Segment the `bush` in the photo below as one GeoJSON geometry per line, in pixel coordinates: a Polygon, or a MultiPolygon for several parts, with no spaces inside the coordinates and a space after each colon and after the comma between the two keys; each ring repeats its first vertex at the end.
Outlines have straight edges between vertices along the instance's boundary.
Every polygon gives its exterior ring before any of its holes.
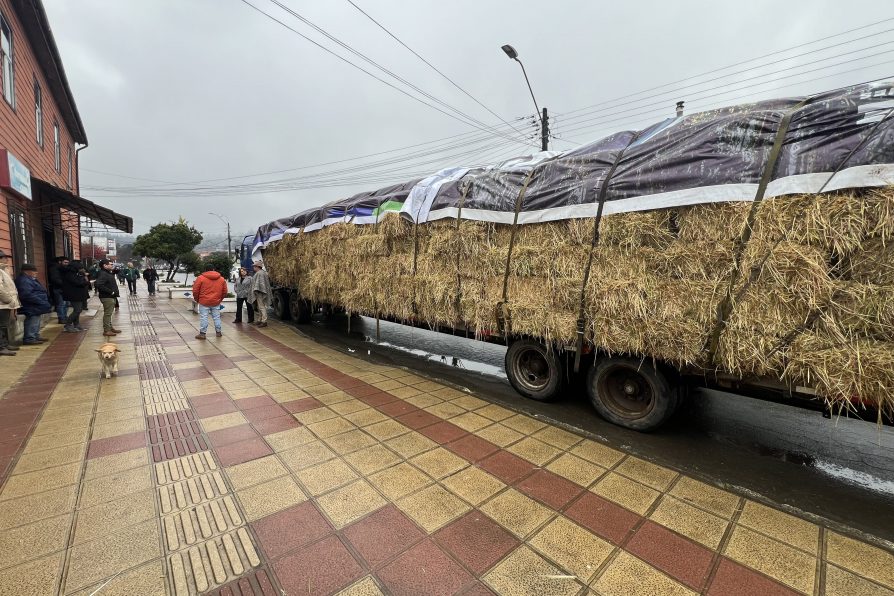
{"type": "Polygon", "coordinates": [[[231,269],[234,262],[233,258],[226,252],[214,252],[202,259],[202,269],[209,264],[213,266],[214,270],[229,279],[231,269]]]}

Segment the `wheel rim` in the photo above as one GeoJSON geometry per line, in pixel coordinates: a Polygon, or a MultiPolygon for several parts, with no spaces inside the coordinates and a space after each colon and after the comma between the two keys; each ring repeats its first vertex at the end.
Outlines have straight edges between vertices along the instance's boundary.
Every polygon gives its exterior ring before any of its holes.
{"type": "Polygon", "coordinates": [[[300,309],[299,300],[296,296],[291,296],[289,302],[289,308],[290,314],[292,318],[297,320],[300,316],[300,309]]]}
{"type": "Polygon", "coordinates": [[[531,348],[523,350],[519,353],[512,363],[514,376],[524,387],[530,391],[538,391],[546,387],[549,382],[551,376],[550,365],[546,358],[544,353],[539,350],[531,348]]]}
{"type": "Polygon", "coordinates": [[[627,366],[615,366],[604,371],[597,380],[596,393],[604,405],[618,416],[628,419],[638,419],[648,414],[655,407],[655,390],[647,378],[635,369],[627,366]]]}

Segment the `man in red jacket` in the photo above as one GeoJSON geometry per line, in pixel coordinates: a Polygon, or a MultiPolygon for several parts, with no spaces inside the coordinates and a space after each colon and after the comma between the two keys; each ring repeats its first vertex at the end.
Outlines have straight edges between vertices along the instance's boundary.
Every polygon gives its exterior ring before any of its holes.
{"type": "Polygon", "coordinates": [[[214,324],[217,337],[222,337],[222,331],[220,309],[220,305],[228,290],[226,281],[210,264],[205,266],[205,271],[195,280],[192,290],[193,298],[198,304],[200,319],[200,333],[194,337],[200,340],[205,340],[208,326],[208,315],[211,314],[214,324]]]}

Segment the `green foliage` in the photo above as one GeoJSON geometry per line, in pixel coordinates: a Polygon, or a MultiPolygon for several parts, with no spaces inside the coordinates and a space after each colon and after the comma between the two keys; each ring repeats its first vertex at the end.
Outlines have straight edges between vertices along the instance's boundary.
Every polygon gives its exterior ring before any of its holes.
{"type": "Polygon", "coordinates": [[[181,269],[188,274],[192,274],[197,275],[201,273],[203,268],[203,263],[201,257],[196,253],[191,251],[178,256],[178,261],[181,269]]]}
{"type": "Polygon", "coordinates": [[[179,258],[183,255],[191,253],[194,247],[202,241],[202,234],[181,217],[177,223],[160,223],[153,226],[147,234],[139,235],[133,245],[133,255],[162,260],[170,264],[168,278],[172,279],[180,263],[179,258]]]}
{"type": "Polygon", "coordinates": [[[215,252],[203,258],[202,266],[203,271],[205,265],[212,265],[214,269],[226,278],[229,278],[234,259],[226,252],[215,252]]]}

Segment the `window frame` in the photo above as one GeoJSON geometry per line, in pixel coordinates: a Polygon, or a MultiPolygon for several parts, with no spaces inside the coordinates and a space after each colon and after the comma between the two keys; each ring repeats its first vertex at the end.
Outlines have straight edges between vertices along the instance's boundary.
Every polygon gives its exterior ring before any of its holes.
{"type": "Polygon", "coordinates": [[[28,216],[26,210],[17,205],[10,205],[8,211],[10,234],[12,249],[12,255],[14,267],[14,274],[17,275],[24,263],[33,263],[33,242],[28,225],[28,216]]]}
{"type": "Polygon", "coordinates": [[[36,75],[34,81],[35,111],[36,137],[38,146],[42,149],[44,148],[44,133],[43,122],[44,118],[42,100],[42,89],[36,75]]]}
{"type": "Polygon", "coordinates": [[[73,145],[68,145],[68,173],[67,182],[68,190],[73,190],[73,170],[74,152],[73,145]]]}
{"type": "Polygon", "coordinates": [[[61,131],[59,125],[58,120],[54,119],[53,123],[54,131],[54,163],[56,172],[61,174],[61,131]]]}
{"type": "Polygon", "coordinates": [[[12,27],[8,19],[0,11],[0,93],[8,105],[10,105],[14,111],[16,107],[15,96],[15,54],[14,39],[12,27]],[[8,55],[2,50],[2,40],[4,36],[8,39],[9,50],[8,55]],[[7,84],[9,88],[9,96],[7,96],[7,84]],[[4,28],[8,35],[3,35],[4,28]],[[7,74],[7,63],[9,69],[7,74]]]}

